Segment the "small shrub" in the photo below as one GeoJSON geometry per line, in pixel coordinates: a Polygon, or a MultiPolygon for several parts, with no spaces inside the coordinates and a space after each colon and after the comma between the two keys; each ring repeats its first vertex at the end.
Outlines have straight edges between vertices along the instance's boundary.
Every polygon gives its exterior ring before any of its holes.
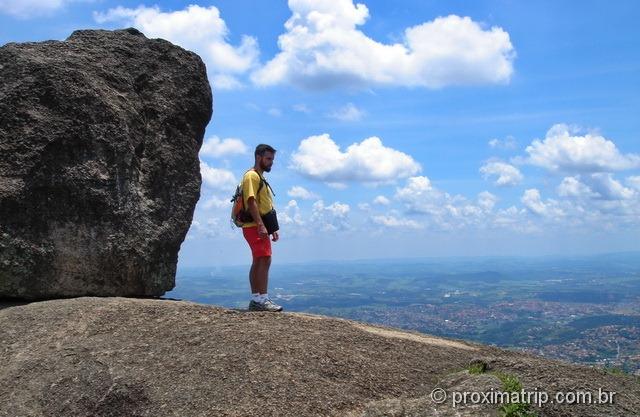
{"type": "Polygon", "coordinates": [[[616,367],[610,367],[608,366],[603,369],[608,373],[615,375],[627,375],[627,374],[623,369],[616,367]]]}
{"type": "Polygon", "coordinates": [[[524,403],[508,403],[500,406],[499,411],[499,415],[502,417],[537,417],[538,415],[530,409],[530,404],[524,403]]]}
{"type": "Polygon", "coordinates": [[[470,374],[481,374],[485,372],[486,368],[486,364],[482,362],[473,362],[471,363],[470,363],[467,369],[470,374]]]}
{"type": "MultiPolygon", "coordinates": [[[[501,405],[498,410],[501,417],[537,417],[537,413],[531,409],[531,404],[523,402],[524,403],[510,403],[501,405]]],[[[516,376],[508,374],[495,372],[495,374],[501,381],[503,385],[501,389],[505,392],[520,392],[523,388],[522,384],[516,376]]]]}
{"type": "Polygon", "coordinates": [[[503,385],[503,391],[510,392],[520,392],[523,388],[521,383],[517,377],[513,375],[501,373],[497,373],[496,375],[501,381],[503,385]]]}

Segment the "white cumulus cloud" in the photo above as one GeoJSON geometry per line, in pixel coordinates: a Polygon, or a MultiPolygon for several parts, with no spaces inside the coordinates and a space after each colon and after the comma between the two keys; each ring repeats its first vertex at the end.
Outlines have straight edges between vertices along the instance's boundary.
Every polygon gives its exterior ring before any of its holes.
{"type": "Polygon", "coordinates": [[[405,29],[402,42],[387,44],[379,42],[369,37],[359,29],[369,17],[369,11],[365,4],[360,3],[354,4],[352,0],[289,0],[288,4],[292,14],[285,24],[286,32],[279,36],[278,43],[281,52],[251,75],[254,82],[260,85],[270,85],[288,82],[311,89],[322,89],[343,86],[395,85],[400,86],[420,86],[436,88],[452,85],[504,83],[509,81],[513,71],[514,50],[508,33],[499,27],[484,28],[469,18],[452,15],[442,17],[405,29]]]}
{"type": "MultiPolygon", "coordinates": [[[[627,177],[624,185],[609,173],[594,173],[565,177],[557,189],[560,199],[544,198],[539,189],[533,188],[525,190],[520,199],[521,205],[504,208],[497,208],[498,197],[486,191],[479,193],[475,202],[459,195],[452,195],[435,187],[426,176],[410,177],[405,185],[396,189],[395,199],[402,204],[406,210],[406,217],[391,213],[386,215],[397,219],[414,218],[426,228],[439,230],[452,231],[463,229],[505,229],[519,233],[543,233],[549,230],[584,230],[588,228],[603,230],[637,228],[640,224],[640,177],[627,177]]],[[[393,220],[380,217],[376,220],[380,224],[385,222],[392,223],[393,220]]]]}
{"type": "Polygon", "coordinates": [[[445,230],[453,230],[473,225],[482,227],[487,214],[487,209],[494,204],[487,201],[492,195],[488,193],[481,196],[483,200],[482,205],[471,202],[459,195],[453,196],[434,187],[429,179],[425,176],[409,177],[405,185],[396,189],[395,198],[403,204],[409,213],[415,214],[426,215],[433,226],[445,230]]]}
{"type": "Polygon", "coordinates": [[[634,189],[623,186],[620,182],[613,178],[613,174],[609,173],[596,173],[594,174],[577,176],[564,178],[558,189],[558,195],[583,198],[586,197],[604,200],[627,200],[633,198],[637,194],[634,189]]]}
{"type": "Polygon", "coordinates": [[[298,198],[304,200],[318,199],[318,195],[312,192],[301,186],[293,186],[292,188],[287,191],[287,195],[293,198],[298,198]]]}
{"type": "Polygon", "coordinates": [[[202,239],[238,239],[238,234],[228,227],[222,227],[226,221],[216,217],[204,218],[193,218],[189,231],[186,237],[187,240],[202,239]]]}
{"type": "Polygon", "coordinates": [[[200,161],[200,168],[203,184],[206,186],[214,189],[228,191],[231,195],[238,183],[238,181],[232,172],[227,170],[213,167],[208,165],[206,162],[200,161]]]}
{"type": "Polygon", "coordinates": [[[640,155],[634,154],[622,154],[613,142],[598,134],[588,133],[581,136],[577,134],[577,130],[563,124],[556,124],[548,131],[544,140],[535,140],[525,149],[529,156],[524,161],[530,164],[546,168],[552,171],[587,172],[602,172],[631,169],[640,167],[640,155]]]}
{"type": "Polygon", "coordinates": [[[626,183],[632,188],[638,191],[640,191],[640,176],[631,176],[626,178],[626,183]]]}
{"type": "Polygon", "coordinates": [[[587,198],[594,197],[595,193],[586,185],[580,181],[579,176],[573,177],[565,177],[557,188],[557,194],[563,197],[576,198],[587,198]]]}
{"type": "Polygon", "coordinates": [[[485,179],[496,176],[494,184],[498,186],[511,186],[519,184],[522,181],[523,177],[520,171],[515,166],[499,161],[493,161],[487,163],[480,168],[480,171],[485,179]]]}
{"type": "Polygon", "coordinates": [[[623,186],[621,183],[613,178],[613,174],[609,173],[596,173],[585,177],[584,179],[588,186],[603,200],[627,200],[633,198],[636,194],[634,190],[623,186]]]}
{"type": "Polygon", "coordinates": [[[484,191],[478,194],[478,206],[487,212],[492,210],[498,201],[498,197],[488,191],[484,191]]]}
{"type": "Polygon", "coordinates": [[[0,12],[5,14],[24,19],[49,14],[63,7],[70,0],[0,0],[0,12]]]}
{"type": "Polygon", "coordinates": [[[374,204],[383,205],[388,205],[390,204],[390,200],[386,197],[382,195],[379,195],[375,197],[373,201],[374,204]]]}
{"type": "Polygon", "coordinates": [[[377,224],[392,228],[422,229],[425,226],[412,219],[400,218],[389,215],[378,215],[376,216],[372,216],[372,221],[377,224]]]}
{"type": "Polygon", "coordinates": [[[278,117],[282,116],[282,112],[279,108],[275,107],[272,107],[267,110],[267,114],[274,117],[278,117]]]}
{"type": "Polygon", "coordinates": [[[433,187],[429,178],[425,176],[417,176],[408,179],[405,186],[400,188],[397,188],[395,198],[405,202],[411,210],[418,211],[430,211],[427,206],[432,200],[439,200],[443,197],[443,193],[433,187]]]}
{"type": "Polygon", "coordinates": [[[280,222],[283,224],[288,225],[302,226],[303,222],[299,207],[296,200],[290,200],[285,207],[284,210],[279,211],[280,222]]]}
{"type": "Polygon", "coordinates": [[[328,233],[352,230],[353,228],[349,221],[348,215],[351,209],[349,205],[339,202],[335,202],[327,206],[322,199],[317,201],[312,205],[310,212],[303,212],[295,199],[291,199],[284,207],[278,210],[279,221],[281,225],[286,225],[286,232],[288,236],[315,236],[319,232],[326,232],[328,233]]]}
{"type": "Polygon", "coordinates": [[[240,89],[244,87],[243,83],[237,78],[233,75],[223,74],[212,74],[210,81],[214,89],[231,90],[240,89]]]}
{"type": "Polygon", "coordinates": [[[311,109],[305,104],[303,103],[299,103],[294,105],[293,104],[292,108],[294,111],[307,114],[311,113],[311,109]]]}
{"type": "Polygon", "coordinates": [[[526,189],[522,197],[521,201],[525,207],[532,213],[544,217],[549,217],[554,218],[563,216],[564,213],[555,200],[551,200],[543,201],[540,193],[538,189],[526,189]]]}
{"type": "Polygon", "coordinates": [[[339,202],[335,202],[328,206],[321,200],[319,200],[313,204],[310,220],[310,223],[324,231],[334,231],[349,230],[351,227],[348,221],[348,214],[350,210],[350,206],[339,202]]]}
{"type": "Polygon", "coordinates": [[[300,173],[310,178],[327,182],[341,184],[346,181],[356,181],[372,183],[390,182],[400,178],[408,177],[415,174],[421,170],[420,165],[410,156],[397,150],[384,146],[381,140],[377,137],[372,137],[351,145],[343,152],[327,133],[322,135],[312,136],[302,140],[298,148],[292,155],[290,167],[300,173]]]}
{"type": "Polygon", "coordinates": [[[349,122],[357,121],[361,120],[365,113],[365,112],[359,109],[351,103],[349,103],[343,107],[328,114],[329,117],[339,120],[349,122]]]}
{"type": "Polygon", "coordinates": [[[214,6],[203,7],[198,5],[189,5],[186,9],[175,11],[164,12],[157,6],[152,7],[140,6],[134,9],[120,6],[110,9],[106,13],[94,12],[94,19],[99,23],[113,22],[119,25],[132,26],[142,31],[149,38],[162,38],[197,53],[205,62],[209,71],[214,89],[237,88],[242,84],[237,78],[238,75],[245,73],[258,64],[259,51],[256,39],[249,36],[243,36],[239,45],[233,46],[227,40],[229,31],[225,22],[221,17],[218,9],[214,6]]]}
{"type": "Polygon", "coordinates": [[[216,209],[231,208],[230,198],[221,198],[214,196],[208,197],[210,198],[203,199],[202,207],[207,210],[214,208],[216,209]]]}
{"type": "Polygon", "coordinates": [[[200,150],[200,155],[205,156],[210,156],[218,158],[229,155],[240,154],[246,154],[248,151],[248,147],[241,139],[233,138],[229,138],[221,139],[217,136],[213,136],[205,140],[200,150]]]}
{"type": "Polygon", "coordinates": [[[503,140],[501,140],[496,138],[492,139],[488,142],[488,145],[492,148],[504,150],[512,150],[516,148],[517,146],[517,141],[511,136],[509,136],[503,140]]]}
{"type": "MultiPolygon", "coordinates": [[[[424,216],[424,225],[429,228],[443,231],[501,229],[506,229],[520,233],[529,233],[539,229],[535,223],[550,221],[541,214],[553,214],[555,207],[552,203],[547,202],[550,206],[534,206],[538,211],[534,212],[512,206],[507,209],[497,209],[498,196],[486,191],[479,193],[475,202],[459,195],[452,195],[435,187],[426,176],[410,177],[404,187],[397,188],[395,198],[405,205],[409,215],[424,216]]],[[[531,201],[536,203],[535,196],[528,196],[531,201]]]]}

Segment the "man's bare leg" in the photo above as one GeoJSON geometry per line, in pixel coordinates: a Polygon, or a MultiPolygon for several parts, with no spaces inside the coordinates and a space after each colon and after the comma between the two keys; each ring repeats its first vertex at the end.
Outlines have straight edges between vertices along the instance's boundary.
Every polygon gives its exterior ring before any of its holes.
{"type": "Polygon", "coordinates": [[[268,277],[271,260],[270,256],[255,258],[250,271],[250,280],[253,297],[249,305],[249,310],[268,311],[276,312],[278,311],[282,311],[282,306],[278,305],[268,298],[267,290],[268,286],[268,277]],[[259,293],[261,301],[257,301],[255,297],[259,293]]]}
{"type": "Polygon", "coordinates": [[[251,291],[252,294],[259,293],[259,292],[256,287],[256,280],[255,276],[256,268],[256,259],[253,259],[251,266],[249,275],[251,291]]]}
{"type": "Polygon", "coordinates": [[[254,258],[250,271],[250,278],[251,292],[253,293],[266,294],[268,286],[268,275],[271,262],[271,257],[269,256],[264,257],[254,258]]]}

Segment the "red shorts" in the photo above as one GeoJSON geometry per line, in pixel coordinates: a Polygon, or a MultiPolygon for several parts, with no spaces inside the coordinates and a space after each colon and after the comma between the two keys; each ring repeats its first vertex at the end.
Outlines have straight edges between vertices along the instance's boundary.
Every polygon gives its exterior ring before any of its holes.
{"type": "Polygon", "coordinates": [[[270,257],[272,254],[270,237],[261,238],[258,233],[257,226],[243,228],[243,234],[251,249],[252,254],[253,258],[266,257],[270,257]]]}

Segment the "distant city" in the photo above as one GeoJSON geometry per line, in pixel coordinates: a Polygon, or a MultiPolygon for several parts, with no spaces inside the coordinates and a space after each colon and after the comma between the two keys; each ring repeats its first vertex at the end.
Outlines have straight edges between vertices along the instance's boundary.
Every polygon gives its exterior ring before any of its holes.
{"type": "MultiPolygon", "coordinates": [[[[467,340],[535,353],[550,358],[616,369],[640,376],[640,252],[580,257],[543,257],[535,258],[495,257],[326,262],[280,265],[274,263],[270,277],[270,296],[289,311],[306,312],[392,326],[440,336],[467,340]]],[[[178,268],[176,288],[165,297],[236,308],[246,308],[249,297],[248,266],[193,268],[178,268]]]]}

